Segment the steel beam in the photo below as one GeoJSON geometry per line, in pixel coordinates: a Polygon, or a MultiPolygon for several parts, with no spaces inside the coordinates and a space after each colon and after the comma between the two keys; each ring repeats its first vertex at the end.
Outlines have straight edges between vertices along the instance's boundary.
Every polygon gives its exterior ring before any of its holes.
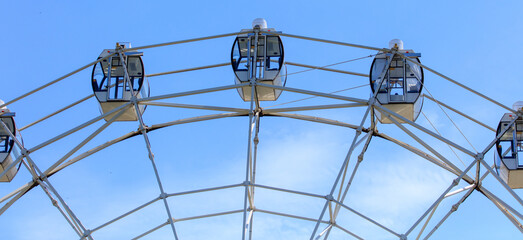
{"type": "Polygon", "coordinates": [[[114,53],[102,58],[101,58],[88,64],[61,77],[39,87],[14,99],[0,105],[0,108],[9,105],[22,99],[49,86],[54,84],[62,80],[79,72],[87,68],[111,57],[115,54],[114,53]]]}
{"type": "Polygon", "coordinates": [[[355,214],[373,224],[394,235],[398,237],[402,236],[401,235],[379,223],[376,221],[372,219],[353,209],[349,207],[343,203],[335,200],[333,200],[333,202],[351,212],[355,214]]]}
{"type": "Polygon", "coordinates": [[[478,92],[462,84],[457,81],[438,72],[418,62],[413,60],[401,53],[396,53],[399,55],[403,58],[427,70],[443,78],[444,79],[449,81],[483,98],[505,109],[511,111],[509,112],[517,113],[516,111],[490,98],[485,95],[478,92]]]}
{"type": "MultiPolygon", "coordinates": [[[[73,158],[68,161],[60,166],[52,170],[49,174],[50,176],[63,169],[87,157],[108,147],[112,145],[132,137],[139,135],[141,135],[141,131],[134,131],[126,134],[120,137],[116,138],[98,146],[91,149],[73,158]]],[[[162,128],[182,124],[216,119],[228,117],[243,116],[243,113],[223,113],[221,114],[216,114],[190,118],[182,119],[165,123],[153,125],[147,128],[147,131],[153,131],[162,128]]]]}
{"type": "Polygon", "coordinates": [[[249,33],[249,31],[244,31],[242,32],[237,32],[222,34],[203,37],[175,41],[163,43],[148,45],[143,46],[139,47],[129,48],[122,50],[125,52],[134,51],[138,50],[145,49],[160,47],[173,45],[186,43],[199,41],[213,39],[225,37],[238,35],[241,34],[249,33]]]}
{"type": "Polygon", "coordinates": [[[138,103],[142,104],[146,102],[165,99],[171,98],[175,98],[180,97],[193,95],[207,93],[220,91],[240,88],[244,86],[248,86],[250,84],[248,83],[245,83],[241,84],[236,84],[224,86],[209,88],[197,90],[182,92],[178,93],[168,94],[158,96],[143,98],[137,100],[138,103]]]}
{"type": "Polygon", "coordinates": [[[466,193],[457,203],[453,205],[451,209],[434,227],[424,239],[429,239],[430,237],[443,223],[453,212],[457,211],[458,208],[460,204],[464,202],[467,197],[475,190],[473,189],[469,189],[466,193]]]}
{"type": "Polygon", "coordinates": [[[318,198],[324,199],[326,197],[323,195],[316,194],[304,192],[292,190],[281,188],[264,185],[258,184],[250,184],[255,187],[267,189],[277,191],[290,193],[300,195],[318,198]]]}
{"type": "Polygon", "coordinates": [[[436,103],[437,104],[442,106],[464,117],[486,128],[494,132],[496,132],[497,131],[493,128],[468,115],[448,105],[444,103],[439,100],[437,100],[434,98],[425,94],[422,95],[422,96],[436,103]]]}
{"type": "Polygon", "coordinates": [[[289,64],[287,65],[302,67],[312,69],[316,69],[320,70],[333,72],[345,74],[358,76],[365,77],[369,77],[369,75],[367,74],[360,73],[342,70],[335,69],[318,66],[316,66],[304,64],[299,63],[291,62],[286,61],[285,64],[289,64]]]}
{"type": "Polygon", "coordinates": [[[245,112],[249,111],[248,109],[236,108],[225,107],[213,106],[200,105],[184,104],[175,103],[159,102],[144,102],[139,104],[141,105],[160,106],[164,107],[183,108],[191,109],[208,110],[217,111],[236,112],[245,112]]]}
{"type": "Polygon", "coordinates": [[[85,145],[100,133],[104,130],[111,124],[119,117],[124,113],[129,106],[128,104],[127,106],[122,109],[117,113],[108,121],[92,133],[80,143],[67,153],[65,155],[43,172],[43,175],[46,176],[48,175],[50,171],[57,167],[61,164],[71,156],[82,147],[85,145]]]}
{"type": "Polygon", "coordinates": [[[144,208],[161,199],[158,197],[156,198],[151,200],[119,216],[97,227],[91,230],[91,232],[94,232],[99,230],[121,219],[127,216],[144,208]]]}
{"type": "Polygon", "coordinates": [[[450,185],[440,196],[420,217],[407,231],[404,235],[407,236],[413,231],[416,227],[429,213],[433,209],[438,205],[453,188],[459,184],[459,182],[475,164],[477,162],[473,161],[458,177],[454,180],[453,181],[450,185]]]}
{"type": "Polygon", "coordinates": [[[160,199],[162,199],[168,216],[170,225],[175,239],[178,240],[176,229],[172,220],[173,219],[169,205],[167,201],[167,195],[164,190],[155,161],[154,155],[152,151],[150,142],[148,136],[145,123],[144,123],[136,98],[135,98],[130,101],[134,104],[135,112],[139,122],[139,129],[141,132],[144,139],[148,154],[149,159],[152,165],[157,182],[160,192],[160,199]]]}
{"type": "Polygon", "coordinates": [[[306,106],[301,107],[281,108],[262,109],[264,114],[268,113],[285,112],[300,111],[321,110],[329,109],[348,108],[366,106],[367,106],[367,104],[358,103],[354,103],[350,104],[332,104],[326,105],[306,106]]]}
{"type": "Polygon", "coordinates": [[[414,127],[420,130],[445,143],[450,145],[459,150],[473,157],[477,156],[476,155],[475,153],[449,140],[435,133],[416,123],[411,121],[396,113],[390,110],[378,103],[376,103],[375,106],[379,111],[386,115],[392,120],[399,124],[396,118],[401,120],[414,127]]]}
{"type": "Polygon", "coordinates": [[[275,32],[261,31],[261,33],[273,35],[276,35],[288,37],[300,39],[314,41],[326,43],[352,47],[366,49],[370,50],[374,50],[386,52],[390,52],[390,49],[384,48],[379,48],[368,46],[343,42],[324,39],[310,37],[297,35],[283,33],[279,32],[275,32]]]}
{"type": "Polygon", "coordinates": [[[185,69],[176,70],[172,71],[158,73],[145,75],[147,76],[145,77],[153,77],[166,75],[180,73],[186,72],[199,70],[213,68],[231,65],[230,61],[229,63],[225,63],[209,65],[198,67],[189,68],[185,69]]]}
{"type": "Polygon", "coordinates": [[[355,102],[363,104],[367,104],[368,102],[367,100],[344,96],[326,93],[319,92],[294,88],[279,86],[260,83],[257,83],[257,86],[261,87],[265,87],[269,88],[282,90],[284,91],[300,93],[310,95],[323,97],[328,98],[341,100],[355,102]]]}
{"type": "Polygon", "coordinates": [[[25,126],[20,128],[19,131],[22,131],[32,126],[45,120],[62,112],[79,104],[93,97],[94,95],[95,94],[91,94],[79,100],[60,109],[44,117],[25,126]]]}
{"type": "Polygon", "coordinates": [[[117,112],[127,107],[130,103],[126,103],[106,113],[92,119],[80,125],[61,134],[55,137],[36,146],[28,150],[30,152],[34,152],[50,144],[67,136],[84,128],[91,125],[109,115],[117,112]]]}

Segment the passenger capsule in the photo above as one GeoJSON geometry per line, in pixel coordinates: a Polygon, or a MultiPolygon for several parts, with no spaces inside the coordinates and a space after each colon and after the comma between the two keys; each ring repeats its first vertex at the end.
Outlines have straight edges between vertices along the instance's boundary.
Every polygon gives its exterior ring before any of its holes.
{"type": "MultiPolygon", "coordinates": [[[[5,106],[0,109],[0,120],[6,125],[8,129],[6,129],[0,124],[0,174],[2,174],[0,178],[0,182],[10,182],[14,178],[18,171],[18,166],[14,166],[14,162],[19,155],[19,149],[15,147],[14,140],[10,133],[16,137],[17,135],[16,126],[14,120],[15,113],[9,111],[5,106]]],[[[0,100],[0,105],[4,104],[4,102],[0,100]]]]}
{"type": "MultiPolygon", "coordinates": [[[[388,109],[402,116],[411,121],[415,121],[419,115],[422,107],[423,102],[420,96],[423,87],[424,79],[423,68],[414,63],[403,58],[398,54],[379,52],[376,56],[372,64],[370,72],[370,84],[373,94],[378,88],[377,99],[379,103],[388,109]]],[[[411,50],[407,50],[403,49],[403,42],[397,38],[389,42],[389,47],[404,55],[410,59],[420,63],[418,58],[422,55],[411,50]]],[[[382,116],[380,112],[375,111],[377,117],[380,122],[385,124],[389,123],[393,123],[388,117],[382,116]]],[[[403,123],[404,121],[397,119],[398,122],[403,123]]]]}
{"type": "MultiPolygon", "coordinates": [[[[278,35],[267,33],[261,33],[258,31],[271,32],[277,32],[272,28],[267,28],[267,24],[264,19],[258,18],[253,21],[253,29],[243,29],[242,32],[247,32],[236,36],[231,53],[231,63],[235,76],[235,84],[249,83],[252,80],[258,83],[279,86],[284,86],[286,79],[286,69],[284,65],[284,51],[281,39],[278,35]]],[[[273,101],[277,100],[283,90],[257,86],[255,89],[257,101],[273,101]]],[[[249,85],[237,89],[240,95],[244,101],[251,101],[251,95],[252,89],[249,85]]]]}
{"type": "MultiPolygon", "coordinates": [[[[141,57],[143,53],[135,51],[127,51],[120,54],[117,52],[130,47],[130,43],[117,43],[116,49],[106,49],[100,54],[99,59],[115,53],[116,55],[103,60],[98,63],[93,67],[92,76],[92,87],[95,95],[100,104],[102,115],[130,101],[134,95],[138,98],[149,97],[150,94],[148,82],[145,76],[143,62],[141,57]]],[[[138,119],[134,106],[126,110],[123,114],[118,117],[115,121],[134,121],[138,119]]],[[[143,105],[139,105],[140,115],[144,112],[145,108],[143,105]]],[[[112,118],[116,112],[105,117],[106,122],[112,118]]]]}
{"type": "MultiPolygon", "coordinates": [[[[496,136],[497,136],[505,129],[509,128],[496,143],[495,163],[497,172],[502,179],[506,182],[508,186],[514,189],[519,188],[523,188],[523,159],[518,158],[523,156],[523,118],[519,117],[513,113],[507,113],[503,115],[498,126],[496,136]]],[[[523,111],[523,102],[517,102],[514,106],[515,110],[519,111],[523,111]]]]}

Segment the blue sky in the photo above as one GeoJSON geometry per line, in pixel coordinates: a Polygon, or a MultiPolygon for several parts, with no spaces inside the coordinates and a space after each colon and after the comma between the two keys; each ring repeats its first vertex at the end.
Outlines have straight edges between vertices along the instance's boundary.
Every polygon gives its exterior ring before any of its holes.
{"type": "MultiPolygon", "coordinates": [[[[522,2],[462,1],[357,1],[268,1],[256,2],[234,1],[113,1],[72,2],[68,1],[0,1],[1,44],[4,56],[0,61],[3,70],[1,99],[7,101],[95,60],[103,49],[114,47],[115,42],[126,41],[138,46],[233,32],[250,27],[253,18],[264,17],[270,26],[282,32],[386,48],[389,40],[400,37],[408,48],[422,53],[421,62],[508,106],[521,99],[520,59],[523,19],[522,2]]],[[[349,192],[348,205],[398,232],[405,232],[412,224],[448,186],[455,176],[383,139],[373,139],[349,192]]],[[[71,166],[49,179],[87,228],[94,228],[125,212],[158,196],[158,190],[142,137],[138,136],[117,144],[71,166]]],[[[241,183],[244,179],[248,119],[239,117],[174,126],[151,132],[150,139],[165,189],[168,193],[241,183]]],[[[261,184],[325,195],[330,190],[354,135],[353,130],[290,119],[263,117],[261,123],[257,181],[261,184]]],[[[0,239],[76,239],[75,234],[41,189],[35,188],[0,216],[0,239]]],[[[478,192],[474,192],[434,234],[432,239],[516,239],[522,235],[491,202],[478,192]]],[[[225,38],[145,50],[143,59],[147,74],[212,64],[228,62],[234,37],[225,38]]],[[[20,128],[68,104],[92,93],[90,68],[8,107],[17,114],[16,121],[20,128]]],[[[494,127],[506,111],[426,71],[426,93],[494,127]]],[[[370,55],[377,52],[283,37],[287,61],[321,66],[370,55]]],[[[169,198],[175,219],[243,208],[243,188],[169,198]]],[[[229,66],[215,69],[150,78],[151,95],[158,95],[232,84],[235,76],[229,66]]],[[[22,132],[25,146],[29,148],[99,115],[98,102],[94,98],[22,132]]],[[[241,235],[241,213],[226,216],[176,223],[180,239],[238,239],[241,235]]],[[[133,215],[94,233],[95,239],[130,239],[164,222],[167,218],[162,204],[158,202],[133,215]]],[[[314,223],[256,212],[254,239],[309,239],[314,223]]],[[[265,190],[257,190],[256,206],[261,209],[317,218],[325,201],[265,190]]],[[[289,76],[287,86],[323,92],[329,92],[367,84],[369,79],[315,70],[289,76]]],[[[37,165],[44,170],[104,123],[100,122],[31,154],[37,165]]],[[[436,104],[426,100],[423,112],[444,136],[469,149],[473,149],[455,128],[436,104]]],[[[248,108],[233,89],[223,92],[169,100],[176,103],[199,104],[248,108]]],[[[394,239],[391,235],[342,209],[337,223],[367,239],[394,239]]],[[[146,124],[151,125],[215,112],[172,108],[149,107],[143,116],[146,124]]],[[[454,114],[448,113],[479,152],[495,137],[492,132],[454,114]]],[[[136,129],[137,123],[119,122],[113,124],[84,147],[77,154],[136,129]]],[[[336,109],[301,113],[357,124],[361,121],[363,109],[336,109]]],[[[491,175],[482,184],[522,213],[522,208],[491,175]]],[[[409,127],[461,169],[466,168],[446,145],[409,127]]],[[[23,168],[12,183],[0,183],[0,195],[4,196],[32,179],[23,168]]],[[[378,125],[380,131],[417,147],[423,148],[395,126],[378,125]]],[[[443,201],[428,227],[432,228],[463,195],[457,195],[443,201]]],[[[368,73],[372,58],[332,67],[344,70],[368,73]]],[[[266,102],[261,105],[265,107],[307,97],[299,94],[284,92],[277,102],[266,102]]],[[[170,229],[165,227],[143,239],[173,239],[170,229]]],[[[339,94],[367,99],[371,89],[365,87],[339,94]]],[[[315,105],[338,102],[316,98],[287,106],[315,105]]],[[[329,239],[347,239],[347,235],[339,230],[333,230],[329,239]]],[[[430,124],[422,114],[416,122],[430,129],[430,124]]],[[[462,154],[461,159],[467,166],[473,159],[462,154]]],[[[493,161],[492,151],[484,158],[490,165],[493,161]]],[[[289,74],[304,69],[288,66],[289,74]]],[[[418,229],[408,239],[415,239],[418,229]]]]}

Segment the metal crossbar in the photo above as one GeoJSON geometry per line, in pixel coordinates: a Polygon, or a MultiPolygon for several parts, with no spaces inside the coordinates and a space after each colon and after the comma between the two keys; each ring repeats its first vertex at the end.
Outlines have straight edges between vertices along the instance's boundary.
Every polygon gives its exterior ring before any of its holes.
{"type": "MultiPolygon", "coordinates": [[[[498,208],[522,234],[523,226],[520,222],[523,218],[519,210],[523,205],[523,200],[485,161],[485,156],[508,129],[504,129],[481,151],[472,151],[422,126],[381,105],[377,100],[378,92],[384,82],[386,70],[380,76],[380,81],[369,99],[338,95],[339,92],[363,87],[359,86],[330,93],[262,83],[256,76],[255,61],[249,65],[254,77],[243,83],[140,98],[134,97],[126,103],[32,147],[26,149],[2,120],[0,127],[9,133],[16,146],[22,150],[22,154],[1,172],[0,178],[17,165],[23,164],[33,179],[1,198],[0,216],[33,188],[41,188],[80,239],[93,239],[92,233],[97,232],[157,202],[163,203],[168,219],[134,238],[139,239],[167,226],[171,228],[174,239],[179,239],[176,223],[236,214],[242,214],[242,239],[253,240],[254,218],[260,213],[292,219],[298,219],[314,223],[310,240],[327,240],[332,230],[337,229],[355,239],[365,239],[353,226],[340,226],[336,221],[343,209],[390,234],[393,238],[406,239],[422,224],[416,239],[429,239],[474,191],[478,191],[498,208]],[[49,180],[54,174],[108,147],[139,135],[143,137],[145,146],[159,190],[159,195],[91,229],[86,228],[49,180]],[[357,210],[346,201],[351,197],[350,190],[367,150],[373,139],[387,140],[432,163],[442,170],[458,176],[403,234],[357,210]],[[149,132],[173,126],[232,117],[244,117],[248,120],[245,175],[241,183],[170,193],[164,189],[149,137],[149,132]],[[354,136],[329,191],[320,193],[308,192],[261,184],[256,181],[260,126],[263,117],[294,119],[350,129],[354,131],[354,136]],[[167,199],[187,195],[220,191],[235,188],[244,190],[242,208],[181,218],[177,217],[167,199]],[[281,192],[297,197],[316,199],[324,205],[316,218],[257,208],[255,192],[260,189],[281,192]],[[249,88],[251,95],[249,108],[178,103],[161,101],[222,91],[249,88]],[[66,153],[55,160],[45,171],[40,171],[32,154],[44,148],[52,148],[52,144],[105,118],[109,119],[66,153]],[[129,108],[134,108],[137,118],[138,128],[77,155],[73,156],[102,132],[129,108]],[[147,126],[140,111],[140,106],[155,106],[161,108],[180,108],[220,112],[215,114],[171,120],[147,126]],[[430,143],[408,128],[414,128],[449,146],[451,150],[457,149],[474,159],[463,170],[457,167],[430,143]],[[332,109],[346,110],[361,107],[366,109],[359,123],[354,124],[321,116],[298,114],[293,112],[316,113],[317,110],[332,109]],[[259,89],[269,89],[304,94],[306,98],[266,107],[258,99],[259,89]],[[389,118],[395,127],[426,149],[419,149],[379,131],[374,112],[379,112],[389,118]],[[490,174],[520,205],[512,206],[483,186],[482,182],[490,174]],[[451,196],[463,195],[431,229],[426,230],[436,211],[441,211],[440,204],[451,196]],[[299,105],[294,107],[272,108],[281,105],[316,98],[342,100],[341,104],[299,105]],[[358,154],[356,163],[349,166],[350,161],[354,158],[353,154],[358,154]],[[469,185],[455,189],[462,180],[469,185]]],[[[7,102],[0,107],[4,107],[30,96],[117,54],[124,63],[124,52],[134,51],[246,34],[253,34],[257,46],[259,34],[268,34],[370,50],[399,56],[484,99],[519,116],[521,114],[447,76],[408,57],[394,49],[380,48],[350,43],[277,32],[255,30],[244,31],[155,44],[120,50],[116,53],[92,62],[7,102]]],[[[19,129],[25,130],[78,105],[95,96],[91,94],[51,113],[19,129]]],[[[320,70],[364,77],[370,75],[346,70],[327,68],[332,65],[320,66],[291,62],[287,65],[320,70]]],[[[495,132],[492,127],[431,96],[423,95],[428,99],[487,129],[495,132]]],[[[144,75],[152,77],[210,69],[230,65],[230,63],[216,64],[144,75]]],[[[123,65],[126,84],[134,95],[125,64],[123,65]]],[[[254,56],[258,56],[258,48],[254,47],[254,56]]],[[[391,64],[392,56],[385,66],[391,64]]]]}

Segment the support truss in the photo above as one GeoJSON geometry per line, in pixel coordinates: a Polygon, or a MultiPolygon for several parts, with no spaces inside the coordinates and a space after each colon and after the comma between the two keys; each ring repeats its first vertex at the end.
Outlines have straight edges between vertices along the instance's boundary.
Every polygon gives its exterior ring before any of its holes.
{"type": "MultiPolygon", "coordinates": [[[[342,209],[355,215],[360,219],[387,232],[391,238],[405,239],[414,237],[428,239],[450,218],[475,190],[493,203],[519,231],[523,233],[522,214],[518,211],[523,205],[521,197],[505,183],[485,161],[485,155],[509,128],[504,130],[480,152],[470,150],[437,133],[432,132],[420,124],[409,120],[381,105],[376,99],[379,86],[368,100],[332,93],[327,93],[311,90],[265,84],[252,77],[249,82],[168,94],[138,99],[134,97],[130,102],[92,119],[30,148],[25,148],[2,121],[0,127],[7,130],[23,153],[0,174],[0,178],[17,165],[22,164],[30,174],[32,180],[0,198],[0,216],[28,192],[37,187],[41,188],[80,239],[94,239],[92,235],[102,229],[158,202],[163,202],[167,217],[167,221],[158,221],[157,225],[132,239],[139,239],[167,226],[171,228],[174,239],[179,239],[175,223],[242,213],[242,239],[253,240],[255,214],[266,214],[315,223],[310,240],[328,239],[333,229],[337,229],[356,239],[365,239],[353,226],[340,226],[336,221],[342,209]],[[246,117],[248,121],[245,174],[243,182],[227,185],[175,193],[165,192],[148,134],[156,130],[178,125],[233,117],[246,117]],[[85,227],[48,179],[70,166],[116,144],[140,135],[143,139],[159,190],[159,195],[91,229],[85,227]],[[389,141],[432,163],[441,169],[457,176],[430,206],[403,232],[391,228],[351,206],[346,201],[351,197],[350,190],[361,164],[364,164],[365,154],[373,139],[377,138],[389,141]],[[354,130],[354,137],[330,190],[326,192],[312,193],[256,183],[257,159],[261,117],[286,118],[336,126],[354,130]],[[181,218],[173,210],[178,206],[170,206],[167,200],[176,197],[235,188],[244,190],[242,208],[181,218]],[[324,203],[317,218],[257,208],[255,194],[257,189],[287,193],[295,197],[316,199],[324,203]],[[62,156],[44,171],[40,170],[31,154],[41,149],[51,147],[54,142],[65,138],[113,114],[110,119],[62,156]],[[261,88],[268,88],[339,101],[344,103],[323,105],[306,105],[295,107],[263,108],[257,98],[257,90],[261,88]],[[224,106],[175,103],[173,99],[247,87],[251,89],[250,108],[243,108],[224,106]],[[138,119],[138,130],[132,131],[74,156],[129,108],[134,108],[138,119]],[[145,124],[139,109],[140,105],[213,111],[218,113],[174,120],[149,126],[145,124]],[[416,129],[438,141],[442,142],[472,158],[467,167],[461,169],[423,138],[411,129],[416,129]],[[393,124],[425,149],[419,149],[407,143],[380,132],[373,111],[377,111],[392,120],[393,124]],[[355,124],[323,117],[303,114],[328,109],[344,110],[365,107],[360,123],[355,124]],[[513,198],[520,206],[512,206],[483,186],[482,182],[490,174],[513,198]],[[461,198],[438,220],[434,220],[440,205],[445,199],[462,193],[461,198]],[[357,162],[349,169],[349,163],[357,153],[357,162]],[[463,180],[469,185],[456,189],[458,183],[463,180]],[[429,229],[431,221],[438,221],[429,229]],[[420,232],[413,232],[421,225],[420,232]]],[[[283,33],[261,31],[261,33],[383,52],[396,54],[506,110],[519,114],[501,103],[393,50],[337,41],[283,33]]],[[[239,32],[217,35],[123,49],[114,54],[97,60],[7,102],[0,107],[8,106],[117,54],[124,63],[124,52],[160,47],[238,35],[239,32]]],[[[19,129],[24,131],[84,102],[95,95],[89,95],[59,109],[19,129]]],[[[294,62],[286,62],[291,66],[339,73],[353,76],[368,77],[367,74],[294,62]]],[[[230,62],[150,74],[145,76],[156,77],[228,66],[230,62]]],[[[431,96],[424,97],[491,131],[496,131],[492,127],[431,96]]],[[[126,72],[125,80],[128,85],[130,80],[126,72]]],[[[378,86],[383,85],[384,73],[378,86]]]]}

